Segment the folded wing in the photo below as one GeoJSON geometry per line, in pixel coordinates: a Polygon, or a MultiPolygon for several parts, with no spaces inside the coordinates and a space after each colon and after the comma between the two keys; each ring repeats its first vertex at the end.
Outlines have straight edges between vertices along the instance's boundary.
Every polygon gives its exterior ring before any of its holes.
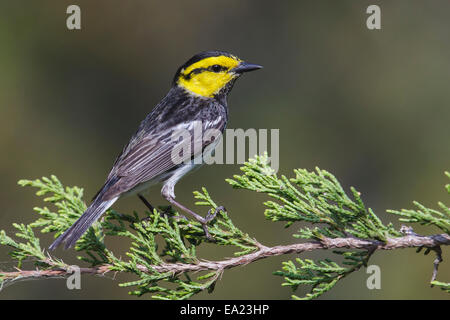
{"type": "Polygon", "coordinates": [[[111,199],[134,188],[139,185],[155,178],[162,174],[174,169],[202,153],[204,149],[218,138],[216,133],[221,133],[225,126],[225,119],[219,118],[214,121],[198,121],[178,124],[175,128],[155,134],[148,134],[130,148],[125,150],[118,158],[107,180],[114,178],[118,178],[117,182],[106,191],[104,195],[104,199],[111,199]],[[211,133],[205,140],[205,132],[211,133]]]}

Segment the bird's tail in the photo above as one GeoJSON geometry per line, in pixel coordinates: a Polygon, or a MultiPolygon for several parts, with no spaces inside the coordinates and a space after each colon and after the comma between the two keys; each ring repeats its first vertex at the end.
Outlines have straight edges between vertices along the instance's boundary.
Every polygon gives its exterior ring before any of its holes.
{"type": "Polygon", "coordinates": [[[102,200],[103,196],[99,194],[79,219],[68,229],[61,235],[50,245],[49,250],[53,250],[57,248],[61,243],[65,242],[65,249],[73,247],[78,239],[82,236],[91,225],[118,199],[118,197],[108,200],[102,200]]]}

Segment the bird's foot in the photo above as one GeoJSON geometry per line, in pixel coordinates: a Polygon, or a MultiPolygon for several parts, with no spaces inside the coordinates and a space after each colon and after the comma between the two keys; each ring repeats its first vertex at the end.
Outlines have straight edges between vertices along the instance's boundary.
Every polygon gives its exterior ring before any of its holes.
{"type": "Polygon", "coordinates": [[[162,211],[162,215],[165,217],[169,217],[174,219],[178,221],[182,219],[188,221],[188,220],[185,216],[178,213],[178,215],[174,215],[176,214],[174,213],[171,206],[169,205],[170,206],[166,206],[166,208],[162,211]]]}
{"type": "MultiPolygon", "coordinates": [[[[214,211],[211,208],[206,216],[207,217],[203,217],[191,210],[176,201],[175,200],[173,196],[167,195],[169,196],[165,196],[166,200],[173,205],[177,207],[186,213],[190,215],[197,221],[201,224],[203,229],[205,233],[206,238],[210,241],[214,242],[215,240],[210,234],[208,230],[207,224],[213,220],[216,216],[219,211],[227,212],[225,208],[221,206],[217,207],[214,211]]],[[[164,191],[163,194],[164,196],[164,191]]]]}
{"type": "MultiPolygon", "coordinates": [[[[172,213],[172,208],[169,204],[169,206],[166,206],[166,208],[162,210],[160,206],[159,208],[161,211],[157,210],[162,216],[167,217],[171,217],[177,220],[183,219],[188,220],[187,218],[182,215],[175,216],[173,212],[172,213]]],[[[155,207],[148,202],[145,197],[140,194],[137,194],[139,198],[150,211],[150,213],[154,213],[155,209],[155,207]]],[[[141,221],[146,221],[150,220],[150,216],[145,218],[141,219],[141,221]]]]}
{"type": "Polygon", "coordinates": [[[215,243],[215,239],[210,235],[207,224],[213,220],[217,215],[220,211],[226,212],[226,209],[222,206],[218,206],[213,212],[213,209],[210,209],[207,214],[205,218],[203,218],[200,220],[199,221],[202,225],[202,227],[205,233],[206,238],[210,241],[215,243]]]}
{"type": "Polygon", "coordinates": [[[225,207],[221,206],[217,206],[215,210],[211,209],[209,210],[205,218],[204,218],[206,223],[208,223],[214,219],[220,211],[225,212],[227,212],[226,211],[225,207]]]}

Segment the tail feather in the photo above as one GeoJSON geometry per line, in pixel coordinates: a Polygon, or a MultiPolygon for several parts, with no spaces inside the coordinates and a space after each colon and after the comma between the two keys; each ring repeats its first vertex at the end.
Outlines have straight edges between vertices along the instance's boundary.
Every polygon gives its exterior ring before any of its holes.
{"type": "Polygon", "coordinates": [[[53,250],[57,248],[61,243],[65,242],[65,249],[73,247],[78,239],[79,239],[94,222],[98,220],[103,213],[118,199],[118,197],[108,200],[103,201],[99,195],[92,203],[79,219],[68,229],[61,235],[50,245],[49,250],[53,250]]]}

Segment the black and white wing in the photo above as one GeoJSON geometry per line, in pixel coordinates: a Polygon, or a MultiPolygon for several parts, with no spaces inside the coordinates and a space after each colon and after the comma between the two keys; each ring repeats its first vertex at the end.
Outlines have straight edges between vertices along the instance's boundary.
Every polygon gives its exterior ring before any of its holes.
{"type": "Polygon", "coordinates": [[[134,144],[126,153],[121,155],[110,173],[108,180],[114,179],[116,182],[112,185],[108,186],[103,195],[103,199],[108,199],[113,198],[159,176],[176,168],[184,163],[193,159],[199,155],[212,143],[218,138],[216,133],[210,134],[208,139],[204,139],[204,133],[214,130],[221,135],[226,125],[226,119],[219,117],[213,121],[198,121],[181,123],[171,128],[157,134],[149,134],[144,136],[139,142],[134,144]]]}

